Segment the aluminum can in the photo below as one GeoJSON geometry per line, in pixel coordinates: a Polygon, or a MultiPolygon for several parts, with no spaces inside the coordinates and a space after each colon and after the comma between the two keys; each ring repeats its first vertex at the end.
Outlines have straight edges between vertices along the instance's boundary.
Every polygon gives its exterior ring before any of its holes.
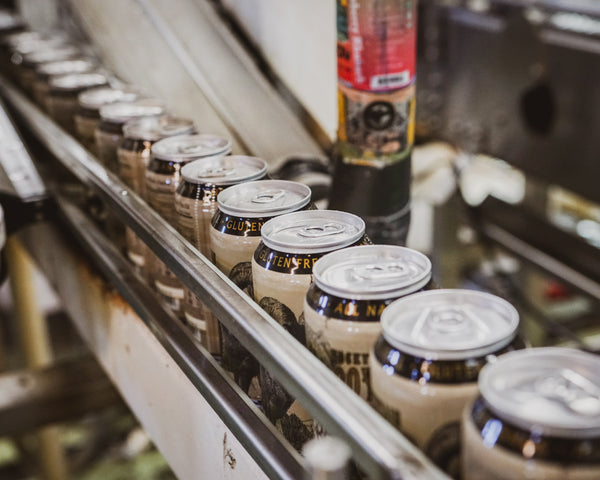
{"type": "Polygon", "coordinates": [[[370,357],[373,403],[376,409],[419,447],[441,468],[453,476],[458,475],[460,462],[460,424],[462,412],[466,404],[476,396],[478,375],[483,366],[495,356],[520,346],[516,336],[520,316],[510,303],[491,294],[467,290],[434,290],[427,292],[417,293],[395,301],[384,310],[381,317],[382,334],[376,342],[370,357]]]}
{"type": "Polygon", "coordinates": [[[387,245],[350,247],[330,253],[317,260],[313,268],[313,282],[305,298],[304,313],[307,347],[359,395],[367,401],[372,401],[368,358],[373,345],[381,333],[380,317],[385,307],[395,300],[417,292],[434,288],[431,272],[431,263],[425,255],[409,248],[387,245]]]}
{"type": "Polygon", "coordinates": [[[71,74],[55,77],[50,79],[48,85],[48,92],[46,105],[49,115],[68,132],[75,135],[75,116],[78,110],[78,95],[82,92],[91,88],[104,86],[108,85],[108,79],[104,74],[97,72],[71,74]]]}
{"type": "MultiPolygon", "coordinates": [[[[310,210],[282,215],[266,222],[261,229],[262,240],[255,252],[252,261],[252,276],[254,297],[257,303],[300,342],[305,345],[305,333],[303,313],[304,300],[312,279],[312,269],[315,262],[327,253],[347,247],[367,243],[364,220],[350,213],[330,210],[310,210]]],[[[314,434],[312,417],[261,365],[260,370],[260,385],[263,408],[267,416],[293,445],[298,448],[314,434]]]]}
{"type": "Polygon", "coordinates": [[[161,100],[149,98],[140,98],[133,101],[110,103],[100,107],[99,111],[100,117],[100,121],[94,133],[98,157],[99,161],[107,168],[113,172],[117,171],[118,165],[117,150],[123,139],[123,127],[127,122],[137,118],[159,116],[165,114],[165,108],[161,100]]]}
{"type": "MultiPolygon", "coordinates": [[[[145,200],[145,175],[150,156],[151,148],[154,143],[162,139],[178,135],[191,134],[195,133],[195,126],[191,119],[183,118],[170,115],[152,117],[144,117],[132,120],[123,126],[124,138],[117,150],[119,177],[136,193],[145,200]]],[[[144,267],[146,255],[146,245],[131,229],[125,228],[125,245],[128,258],[134,265],[140,274],[145,274],[144,267]]]]}
{"type": "Polygon", "coordinates": [[[20,63],[14,63],[18,72],[17,76],[21,87],[28,95],[33,96],[33,86],[36,76],[36,69],[41,65],[46,63],[75,58],[82,55],[81,50],[74,45],[61,42],[58,39],[54,45],[51,41],[45,46],[41,45],[39,49],[33,50],[20,56],[12,56],[11,60],[20,59],[20,63]]]}
{"type": "MultiPolygon", "coordinates": [[[[230,188],[217,196],[218,209],[211,222],[210,236],[211,254],[213,261],[221,271],[228,275],[240,264],[245,264],[245,268],[250,265],[253,255],[261,240],[261,229],[265,222],[277,216],[298,211],[306,208],[310,208],[311,194],[310,188],[300,183],[283,180],[262,180],[230,188]]],[[[244,288],[250,285],[245,285],[239,287],[244,288]]]]}
{"type": "Polygon", "coordinates": [[[69,37],[63,32],[58,32],[44,33],[37,31],[31,31],[28,30],[4,36],[0,39],[2,55],[2,63],[6,68],[6,72],[14,81],[19,81],[19,75],[23,70],[22,65],[24,60],[24,56],[31,53],[53,49],[68,45],[69,37]]]}
{"type": "MultiPolygon", "coordinates": [[[[267,164],[265,160],[255,157],[237,155],[196,160],[182,167],[182,180],[177,190],[175,201],[175,209],[177,216],[177,227],[180,233],[198,249],[207,258],[211,258],[210,237],[211,221],[217,209],[217,195],[230,186],[263,178],[267,171],[267,164]]],[[[211,354],[221,355],[221,339],[218,320],[206,306],[186,287],[183,302],[183,309],[186,320],[197,337],[211,354]]]]}
{"type": "Polygon", "coordinates": [[[95,132],[100,123],[100,108],[105,105],[118,102],[123,103],[133,102],[141,96],[139,92],[130,87],[112,88],[114,87],[100,87],[87,90],[79,94],[78,99],[78,110],[75,116],[75,124],[76,136],[87,149],[96,156],[98,156],[95,138],[95,132]]]}
{"type": "Polygon", "coordinates": [[[98,63],[95,59],[83,57],[78,58],[52,62],[41,64],[36,70],[36,77],[33,84],[33,96],[35,101],[46,111],[49,91],[49,83],[52,78],[65,75],[87,73],[92,72],[98,68],[98,63]]]}
{"type": "MultiPolygon", "coordinates": [[[[175,199],[176,191],[181,181],[181,170],[186,164],[199,159],[207,160],[213,157],[223,157],[231,152],[231,140],[217,135],[207,134],[182,135],[166,138],[157,142],[152,146],[151,157],[145,174],[146,182],[146,197],[148,204],[172,226],[177,227],[177,217],[175,209],[175,199]]],[[[149,254],[145,261],[153,285],[159,293],[166,306],[170,308],[178,315],[182,315],[181,303],[184,297],[184,289],[182,284],[170,270],[148,249],[149,254]]]]}
{"type": "Polygon", "coordinates": [[[462,429],[463,447],[462,460],[464,480],[511,480],[515,479],[550,480],[590,480],[600,478],[600,357],[572,349],[554,347],[534,349],[508,353],[484,367],[479,376],[480,396],[464,410],[462,429]]]}
{"type": "MultiPolygon", "coordinates": [[[[277,216],[301,210],[314,208],[311,201],[311,191],[309,187],[297,182],[281,180],[260,180],[233,186],[217,195],[218,209],[211,222],[210,235],[210,246],[213,263],[241,289],[253,298],[251,261],[254,253],[261,240],[261,229],[265,222],[277,216]]],[[[233,375],[234,379],[249,396],[256,401],[260,401],[260,389],[258,384],[259,366],[256,360],[226,328],[221,325],[222,345],[222,366],[233,375]]]]}

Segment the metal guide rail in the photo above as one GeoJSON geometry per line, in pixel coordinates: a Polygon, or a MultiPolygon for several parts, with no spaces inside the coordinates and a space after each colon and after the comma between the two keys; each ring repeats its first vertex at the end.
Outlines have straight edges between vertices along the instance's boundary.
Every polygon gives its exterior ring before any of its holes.
{"type": "MultiPolygon", "coordinates": [[[[429,462],[426,456],[360,398],[323,364],[248,297],[112,173],[107,171],[96,159],[75,140],[61,129],[10,83],[0,77],[0,92],[45,147],[69,170],[81,181],[101,197],[111,210],[145,242],[194,294],[202,298],[223,324],[324,427],[331,434],[342,438],[351,448],[354,461],[373,479],[444,479],[449,478],[429,462]]],[[[200,373],[203,367],[197,353],[193,354],[181,346],[166,329],[158,338],[168,351],[177,353],[176,361],[195,386],[201,384],[200,373]]],[[[251,452],[256,448],[251,445],[256,439],[253,433],[236,425],[236,419],[226,416],[222,419],[239,437],[240,442],[251,452]]],[[[271,463],[274,459],[263,453],[257,460],[266,473],[275,477],[283,477],[271,463]]],[[[216,397],[204,396],[218,413],[224,411],[216,397]]],[[[148,311],[138,304],[140,316],[147,317],[148,311]]]]}

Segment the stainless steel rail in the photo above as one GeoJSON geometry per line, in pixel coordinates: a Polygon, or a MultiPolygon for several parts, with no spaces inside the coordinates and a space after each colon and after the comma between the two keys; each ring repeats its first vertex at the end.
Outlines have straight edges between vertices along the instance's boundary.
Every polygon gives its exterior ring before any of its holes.
{"type": "Polygon", "coordinates": [[[0,79],[0,92],[29,126],[32,132],[51,153],[82,182],[90,186],[127,225],[132,228],[184,283],[209,306],[222,322],[248,349],[307,409],[330,433],[346,441],[352,450],[354,461],[374,479],[448,479],[421,452],[355,394],[334,374],[305,348],[294,339],[273,319],[264,312],[192,246],[114,175],[106,170],[76,141],[57,126],[5,79],[0,79]]]}
{"type": "Polygon", "coordinates": [[[133,272],[131,265],[124,259],[117,249],[79,209],[58,194],[56,200],[62,219],[73,232],[96,265],[148,326],[163,346],[231,431],[244,445],[247,450],[270,478],[293,480],[306,475],[302,458],[291,446],[282,441],[282,437],[258,409],[218,365],[209,352],[196,342],[180,321],[170,312],[165,311],[154,294],[133,272]]]}

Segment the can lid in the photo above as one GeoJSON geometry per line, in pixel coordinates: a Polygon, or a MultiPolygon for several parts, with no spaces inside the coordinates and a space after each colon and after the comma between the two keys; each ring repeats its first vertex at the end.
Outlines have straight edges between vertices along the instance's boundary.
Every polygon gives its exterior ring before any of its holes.
{"type": "Polygon", "coordinates": [[[134,119],[127,122],[123,127],[123,133],[126,138],[150,141],[157,141],[175,135],[191,134],[195,132],[195,128],[193,120],[172,115],[160,115],[162,116],[145,117],[134,119]]]}
{"type": "Polygon", "coordinates": [[[600,357],[573,349],[550,347],[510,352],[499,357],[496,361],[485,366],[480,373],[478,382],[481,394],[489,408],[501,418],[521,428],[544,435],[572,438],[591,438],[600,436],[600,357]]]}
{"type": "Polygon", "coordinates": [[[49,77],[68,74],[89,72],[97,67],[98,63],[94,59],[88,58],[75,58],[77,59],[62,60],[41,64],[37,69],[37,73],[42,77],[49,77]]]}
{"type": "Polygon", "coordinates": [[[111,123],[121,125],[132,119],[143,117],[156,116],[164,114],[165,108],[161,100],[149,98],[139,98],[132,101],[120,101],[110,103],[100,106],[99,112],[102,120],[111,123]]]}
{"type": "Polygon", "coordinates": [[[236,185],[225,190],[218,195],[217,199],[219,210],[226,214],[247,218],[273,217],[279,215],[294,212],[306,206],[311,201],[311,191],[309,187],[298,182],[282,180],[259,180],[253,182],[236,185]]]}
{"type": "Polygon", "coordinates": [[[290,253],[306,254],[327,252],[352,245],[360,240],[365,232],[365,222],[359,217],[350,213],[333,210],[306,210],[279,216],[268,221],[262,226],[261,233],[262,239],[265,245],[275,250],[290,253]]]}
{"type": "Polygon", "coordinates": [[[324,291],[332,295],[359,300],[369,300],[397,298],[417,291],[424,287],[431,279],[432,266],[430,261],[424,254],[408,248],[391,245],[363,245],[344,249],[329,253],[318,260],[313,267],[313,273],[315,284],[324,291]]]}
{"type": "Polygon", "coordinates": [[[219,155],[223,156],[230,153],[232,144],[231,140],[221,136],[213,134],[199,134],[195,135],[183,135],[164,139],[159,141],[152,146],[152,157],[161,160],[179,162],[188,162],[195,159],[219,155]]]}
{"type": "Polygon", "coordinates": [[[510,343],[514,337],[519,323],[519,315],[515,308],[508,302],[494,295],[477,291],[454,289],[442,289],[416,293],[392,302],[383,312],[381,318],[383,336],[390,344],[399,350],[414,356],[435,360],[464,360],[469,358],[480,357],[496,352],[510,343]]]}
{"type": "Polygon", "coordinates": [[[231,155],[222,157],[203,159],[191,162],[182,168],[181,173],[184,180],[190,183],[206,185],[232,185],[262,178],[266,174],[267,168],[266,160],[256,157],[237,155],[231,155]]]}
{"type": "Polygon", "coordinates": [[[108,83],[107,77],[103,74],[96,72],[91,73],[76,73],[59,76],[50,79],[49,86],[51,91],[69,92],[78,91],[83,89],[101,86],[108,83]]]}
{"type": "Polygon", "coordinates": [[[36,66],[45,63],[69,59],[81,54],[80,49],[73,45],[59,44],[57,45],[52,45],[27,53],[23,54],[23,64],[26,65],[36,66]]]}
{"type": "Polygon", "coordinates": [[[90,89],[80,93],[78,97],[79,106],[91,110],[99,110],[102,106],[118,102],[123,103],[133,102],[141,96],[140,92],[131,87],[121,88],[115,88],[107,86],[90,89]]]}

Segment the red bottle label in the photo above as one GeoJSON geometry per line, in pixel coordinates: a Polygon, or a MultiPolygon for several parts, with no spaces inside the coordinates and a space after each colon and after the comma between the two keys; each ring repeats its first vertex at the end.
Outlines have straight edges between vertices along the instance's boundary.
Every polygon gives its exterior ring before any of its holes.
{"type": "Polygon", "coordinates": [[[348,87],[365,91],[378,92],[399,89],[410,85],[414,80],[416,65],[416,40],[417,0],[337,0],[337,42],[338,76],[348,87]]]}

